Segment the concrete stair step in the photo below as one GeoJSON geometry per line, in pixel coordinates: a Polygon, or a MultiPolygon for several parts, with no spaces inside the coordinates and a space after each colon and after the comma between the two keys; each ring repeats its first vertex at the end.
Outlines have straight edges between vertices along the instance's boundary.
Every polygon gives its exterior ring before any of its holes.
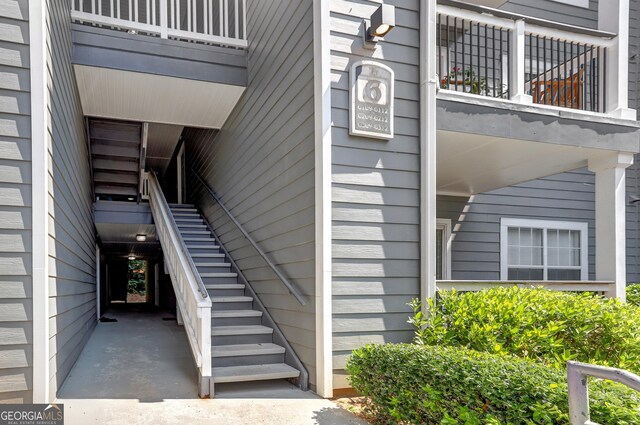
{"type": "Polygon", "coordinates": [[[205,284],[206,289],[211,290],[222,290],[227,289],[225,290],[236,289],[245,289],[245,285],[243,284],[205,284]]]}
{"type": "Polygon", "coordinates": [[[209,237],[184,237],[183,235],[183,240],[186,242],[212,242],[216,240],[209,234],[209,237]]]}
{"type": "Polygon", "coordinates": [[[207,230],[197,230],[187,229],[182,228],[181,227],[180,232],[182,235],[211,235],[211,232],[207,230]]]}
{"type": "Polygon", "coordinates": [[[254,317],[262,317],[263,312],[256,310],[220,310],[216,311],[212,311],[212,318],[233,318],[254,317]]]}
{"type": "Polygon", "coordinates": [[[239,382],[263,380],[295,378],[299,376],[299,371],[283,363],[265,364],[245,366],[234,366],[213,368],[212,372],[214,383],[239,382]]]}
{"type": "Polygon", "coordinates": [[[191,254],[192,259],[193,258],[221,258],[225,257],[225,254],[221,253],[195,253],[191,254]]]}
{"type": "Polygon", "coordinates": [[[212,336],[218,336],[241,335],[258,335],[271,334],[273,333],[273,329],[269,327],[261,325],[242,325],[238,326],[217,326],[212,328],[212,336]]]}
{"type": "Polygon", "coordinates": [[[234,303],[249,302],[253,302],[253,298],[252,297],[244,296],[229,296],[225,297],[212,297],[211,300],[214,303],[234,303]]]}
{"type": "Polygon", "coordinates": [[[237,273],[200,273],[201,278],[233,278],[237,277],[237,273]]]}
{"type": "Polygon", "coordinates": [[[218,263],[197,262],[196,262],[195,263],[196,267],[219,267],[221,268],[226,267],[230,267],[231,265],[231,263],[222,262],[218,263]]]}
{"type": "Polygon", "coordinates": [[[271,343],[260,343],[256,344],[236,344],[212,347],[212,357],[250,356],[257,355],[264,355],[281,354],[285,353],[285,348],[279,345],[271,343]]]}

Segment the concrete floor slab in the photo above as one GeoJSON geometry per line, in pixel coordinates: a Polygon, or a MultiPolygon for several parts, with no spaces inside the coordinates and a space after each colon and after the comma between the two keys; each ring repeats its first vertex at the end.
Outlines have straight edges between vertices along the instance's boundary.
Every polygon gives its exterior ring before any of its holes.
{"type": "Polygon", "coordinates": [[[362,425],[367,423],[349,412],[309,391],[305,392],[285,381],[269,381],[250,383],[218,384],[215,399],[200,400],[197,395],[197,376],[184,330],[173,321],[164,321],[165,313],[139,311],[135,312],[119,311],[107,315],[117,318],[118,322],[99,324],[59,392],[57,402],[65,404],[66,425],[97,424],[103,425],[244,424],[311,424],[330,425],[347,424],[362,425]]]}

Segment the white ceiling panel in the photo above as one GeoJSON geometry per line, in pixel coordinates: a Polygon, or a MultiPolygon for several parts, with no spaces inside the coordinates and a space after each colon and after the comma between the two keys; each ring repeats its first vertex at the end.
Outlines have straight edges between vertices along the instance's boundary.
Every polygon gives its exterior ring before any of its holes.
{"type": "Polygon", "coordinates": [[[133,72],[79,65],[74,65],[84,114],[90,116],[137,121],[209,128],[220,128],[227,118],[245,89],[245,87],[133,72]]]}

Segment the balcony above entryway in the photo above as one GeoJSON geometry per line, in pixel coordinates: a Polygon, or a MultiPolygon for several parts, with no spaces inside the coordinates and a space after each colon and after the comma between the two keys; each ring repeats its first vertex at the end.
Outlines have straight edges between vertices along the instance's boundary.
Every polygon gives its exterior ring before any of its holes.
{"type": "Polygon", "coordinates": [[[244,91],[247,84],[247,35],[245,17],[245,5],[243,0],[74,0],[71,9],[73,48],[73,62],[84,114],[95,117],[212,128],[220,128],[244,91]]]}

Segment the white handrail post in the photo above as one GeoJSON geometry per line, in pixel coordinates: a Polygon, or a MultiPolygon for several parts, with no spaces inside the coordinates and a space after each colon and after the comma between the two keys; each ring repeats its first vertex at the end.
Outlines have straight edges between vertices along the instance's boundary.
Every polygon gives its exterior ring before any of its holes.
{"type": "Polygon", "coordinates": [[[588,378],[579,370],[573,367],[570,362],[567,366],[567,373],[570,425],[586,425],[590,423],[590,412],[588,392],[588,378]]]}
{"type": "Polygon", "coordinates": [[[528,104],[532,104],[532,96],[526,94],[525,89],[525,23],[523,19],[515,21],[515,28],[511,31],[510,44],[509,48],[510,50],[509,77],[510,87],[509,86],[510,99],[519,103],[528,104]]]}
{"type": "Polygon", "coordinates": [[[160,4],[160,35],[162,39],[168,39],[168,27],[167,4],[167,0],[159,0],[160,4]]]}
{"type": "Polygon", "coordinates": [[[200,329],[201,335],[200,337],[201,343],[202,361],[201,372],[203,376],[211,376],[212,361],[211,352],[212,340],[210,328],[211,316],[211,308],[199,308],[199,316],[201,324],[200,329]]]}

